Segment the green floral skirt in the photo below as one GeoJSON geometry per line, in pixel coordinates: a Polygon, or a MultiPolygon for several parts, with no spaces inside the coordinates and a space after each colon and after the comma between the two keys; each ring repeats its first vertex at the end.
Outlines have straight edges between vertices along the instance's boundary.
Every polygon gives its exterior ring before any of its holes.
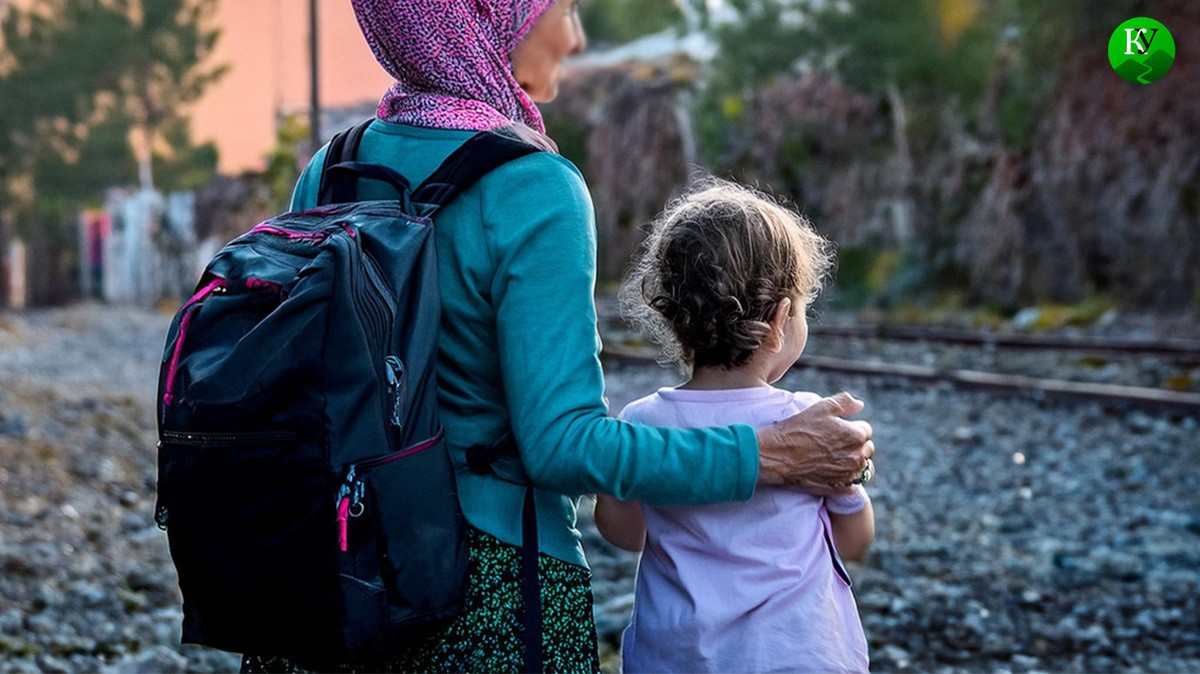
{"type": "MultiPolygon", "coordinates": [[[[524,651],[522,640],[523,603],[521,595],[520,548],[502,542],[488,534],[472,529],[469,538],[469,584],[463,608],[455,619],[442,630],[426,638],[392,660],[380,663],[334,666],[328,672],[524,672],[524,651]]],[[[543,554],[539,556],[543,629],[542,640],[546,672],[594,673],[600,671],[589,570],[543,554]]],[[[288,658],[247,654],[243,659],[241,672],[309,672],[288,658]]]]}

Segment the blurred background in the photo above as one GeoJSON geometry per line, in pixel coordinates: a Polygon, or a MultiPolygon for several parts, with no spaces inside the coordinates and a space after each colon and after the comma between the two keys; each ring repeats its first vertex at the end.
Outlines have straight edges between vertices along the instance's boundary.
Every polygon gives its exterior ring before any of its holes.
{"type": "MultiPolygon", "coordinates": [[[[840,248],[836,306],[848,308],[987,308],[1001,318],[1038,303],[1076,305],[1079,321],[1118,306],[1195,313],[1200,303],[1200,213],[1195,63],[1186,57],[1198,12],[1187,2],[971,0],[817,2],[812,0],[595,0],[581,5],[592,48],[574,62],[558,102],[544,107],[550,133],[587,176],[598,208],[603,278],[618,278],[645,222],[681,187],[693,166],[749,181],[795,202],[840,248]],[[1181,55],[1162,84],[1134,86],[1115,76],[1105,59],[1107,39],[1116,23],[1141,13],[1157,17],[1176,33],[1181,55]]],[[[389,81],[362,41],[348,4],[337,0],[260,0],[238,3],[209,0],[4,0],[0,79],[0,249],[6,250],[3,299],[13,306],[60,304],[87,296],[148,302],[180,296],[212,248],[244,230],[248,221],[285,208],[294,177],[318,142],[370,113],[389,81]],[[310,8],[319,17],[318,49],[310,50],[310,8]]]]}
{"type": "MultiPolygon", "coordinates": [[[[783,385],[828,393],[847,388],[865,398],[881,451],[875,493],[880,533],[873,554],[852,569],[877,671],[1197,671],[1200,665],[1200,480],[1194,465],[1200,396],[1200,85],[1196,54],[1200,6],[1184,0],[582,0],[589,51],[571,60],[558,100],[542,107],[549,134],[583,171],[595,200],[600,244],[598,297],[611,402],[615,408],[679,377],[654,365],[652,349],[623,326],[610,298],[645,225],[699,168],[756,185],[791,202],[839,247],[837,271],[816,309],[808,354],[783,385]],[[1149,85],[1130,84],[1113,72],[1106,50],[1115,26],[1135,16],[1151,16],[1169,28],[1179,51],[1167,76],[1149,85]]],[[[166,324],[219,246],[287,206],[295,179],[315,148],[337,131],[371,115],[389,80],[366,47],[346,0],[0,0],[0,593],[0,671],[219,671],[237,667],[235,657],[178,644],[179,601],[163,535],[152,524],[155,425],[152,396],[166,324]]],[[[597,539],[584,512],[583,525],[596,576],[597,614],[606,669],[613,670],[637,561],[597,539]]]]}

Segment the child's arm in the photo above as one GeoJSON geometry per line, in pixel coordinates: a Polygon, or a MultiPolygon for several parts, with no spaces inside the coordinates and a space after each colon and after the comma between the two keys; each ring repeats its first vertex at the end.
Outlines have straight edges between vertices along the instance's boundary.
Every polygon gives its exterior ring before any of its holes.
{"type": "Polygon", "coordinates": [[[598,494],[594,518],[598,529],[604,538],[617,547],[634,552],[642,551],[646,534],[645,522],[641,503],[636,501],[623,501],[607,494],[598,494]]]}
{"type": "Polygon", "coordinates": [[[826,498],[826,504],[832,529],[832,535],[838,554],[844,559],[857,561],[861,559],[874,539],[875,523],[873,509],[869,496],[861,485],[855,485],[852,492],[846,495],[826,498]]]}

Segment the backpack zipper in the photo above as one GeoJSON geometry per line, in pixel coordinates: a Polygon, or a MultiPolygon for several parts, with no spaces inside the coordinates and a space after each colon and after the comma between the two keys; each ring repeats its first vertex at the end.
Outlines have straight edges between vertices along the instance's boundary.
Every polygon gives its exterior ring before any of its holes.
{"type": "Polygon", "coordinates": [[[389,285],[385,281],[377,260],[358,244],[358,252],[364,262],[365,275],[368,281],[368,285],[371,291],[368,295],[375,299],[383,301],[384,316],[388,319],[385,328],[385,353],[391,350],[392,332],[392,322],[396,313],[396,308],[389,285]]]}
{"type": "MultiPolygon", "coordinates": [[[[385,354],[385,375],[388,386],[382,402],[384,414],[391,424],[399,429],[403,427],[401,417],[407,393],[407,383],[403,365],[397,356],[390,355],[393,351],[393,327],[396,311],[395,303],[378,262],[364,247],[354,228],[345,222],[314,232],[308,232],[285,228],[263,222],[253,228],[251,232],[284,237],[289,240],[317,244],[322,243],[335,233],[344,232],[351,239],[354,250],[352,257],[361,262],[363,273],[367,280],[367,287],[363,289],[354,284],[353,296],[362,298],[357,304],[367,326],[368,338],[374,340],[373,351],[377,354],[385,354]]],[[[389,435],[389,451],[395,446],[389,435]]]]}
{"type": "Polygon", "coordinates": [[[377,458],[364,460],[350,465],[336,497],[339,548],[343,552],[348,552],[348,523],[350,518],[358,517],[365,513],[363,498],[366,484],[357,476],[360,469],[369,470],[419,453],[437,445],[444,438],[444,429],[440,428],[433,437],[397,452],[377,458]]]}
{"type": "Polygon", "coordinates": [[[383,465],[417,454],[434,446],[440,442],[444,436],[444,429],[439,428],[438,432],[433,436],[425,440],[406,448],[392,454],[372,459],[361,461],[356,464],[359,468],[366,469],[371,469],[383,465]]]}
{"type": "MultiPolygon", "coordinates": [[[[383,414],[393,425],[400,426],[399,417],[402,411],[397,409],[395,397],[396,387],[407,386],[402,375],[403,366],[398,357],[391,355],[395,352],[393,328],[396,314],[395,303],[388,285],[376,259],[364,249],[359,238],[353,237],[354,245],[367,282],[361,293],[364,297],[362,304],[368,323],[382,319],[383,325],[372,325],[373,329],[367,333],[376,340],[373,345],[372,354],[374,358],[383,358],[384,377],[387,385],[381,393],[381,402],[383,414]],[[394,384],[392,380],[396,375],[391,358],[400,365],[401,375],[394,384]]],[[[388,432],[387,439],[389,451],[394,452],[399,441],[395,433],[388,432]]]]}
{"type": "Polygon", "coordinates": [[[391,401],[390,423],[399,431],[403,430],[402,414],[406,404],[408,383],[407,378],[407,373],[401,360],[398,356],[391,355],[386,357],[385,362],[387,373],[387,380],[391,401]]]}
{"type": "Polygon", "coordinates": [[[248,232],[248,234],[261,233],[282,237],[292,240],[303,241],[313,243],[321,243],[331,236],[336,230],[332,228],[326,228],[313,232],[308,232],[297,230],[284,228],[264,222],[257,225],[248,232]]]}
{"type": "Polygon", "coordinates": [[[164,387],[163,404],[169,407],[174,399],[174,388],[184,341],[192,320],[199,304],[213,294],[223,294],[226,290],[226,280],[220,277],[215,277],[209,283],[190,298],[181,309],[182,315],[175,343],[169,363],[164,387]]]}
{"type": "Polygon", "coordinates": [[[223,445],[227,446],[242,445],[265,444],[271,442],[289,442],[294,441],[296,436],[294,432],[280,431],[233,433],[186,432],[165,430],[160,433],[159,449],[165,443],[194,446],[200,446],[223,445]]]}
{"type": "Polygon", "coordinates": [[[365,324],[372,351],[372,357],[381,359],[391,352],[392,324],[395,314],[395,309],[387,292],[376,274],[372,273],[372,266],[364,254],[360,253],[361,277],[366,281],[365,286],[360,288],[358,283],[355,283],[356,306],[360,311],[360,318],[365,324]]]}
{"type": "MultiPolygon", "coordinates": [[[[367,281],[365,289],[356,282],[358,275],[352,271],[352,296],[356,298],[355,305],[364,324],[374,354],[386,355],[392,353],[393,327],[396,308],[387,284],[377,261],[364,249],[355,229],[345,222],[313,232],[309,232],[286,228],[264,222],[251,229],[249,233],[260,233],[312,244],[321,244],[337,233],[344,233],[350,238],[353,251],[351,255],[353,264],[361,265],[362,275],[367,281]]],[[[385,376],[388,382],[388,390],[384,392],[382,403],[385,418],[391,420],[393,424],[400,427],[398,406],[395,402],[392,381],[394,375],[389,364],[385,361],[385,376]]],[[[406,383],[401,375],[397,385],[401,388],[400,395],[405,396],[406,383]]],[[[388,433],[389,451],[394,447],[394,441],[388,433]]]]}

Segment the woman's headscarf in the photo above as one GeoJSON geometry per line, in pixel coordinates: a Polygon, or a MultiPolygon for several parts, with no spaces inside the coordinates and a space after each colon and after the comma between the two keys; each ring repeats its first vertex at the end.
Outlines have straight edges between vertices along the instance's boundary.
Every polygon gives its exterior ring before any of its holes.
{"type": "Polygon", "coordinates": [[[473,130],[489,130],[520,123],[544,133],[544,126],[538,109],[517,82],[511,70],[510,55],[540,15],[553,4],[554,0],[351,0],[363,34],[378,61],[396,81],[383,98],[376,114],[380,119],[418,126],[473,130]]]}

